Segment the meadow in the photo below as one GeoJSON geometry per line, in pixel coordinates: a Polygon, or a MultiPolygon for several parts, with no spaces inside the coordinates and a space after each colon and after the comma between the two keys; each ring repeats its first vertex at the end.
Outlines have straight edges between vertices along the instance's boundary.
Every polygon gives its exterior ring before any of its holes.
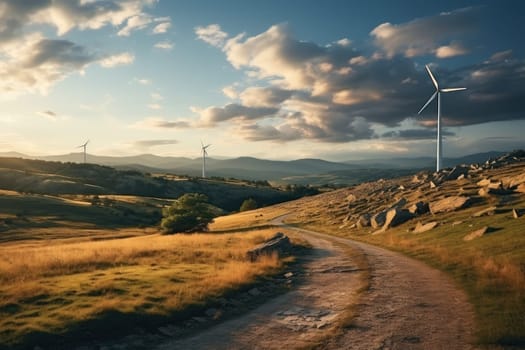
{"type": "Polygon", "coordinates": [[[33,345],[60,342],[64,339],[89,339],[100,336],[110,321],[114,335],[128,331],[130,327],[155,327],[174,320],[179,321],[201,314],[218,300],[246,289],[259,282],[262,277],[279,273],[293,258],[281,259],[277,256],[266,256],[251,263],[246,257],[246,251],[274,235],[276,231],[270,228],[231,230],[227,233],[200,233],[189,235],[160,235],[155,227],[138,228],[134,225],[142,210],[149,211],[152,205],[163,205],[167,200],[129,196],[101,196],[100,200],[112,200],[112,207],[101,207],[90,203],[92,196],[49,196],[22,194],[12,191],[2,191],[0,201],[6,205],[0,218],[1,227],[0,262],[0,345],[22,348],[33,345]],[[134,215],[118,215],[126,205],[134,207],[134,215]]]}

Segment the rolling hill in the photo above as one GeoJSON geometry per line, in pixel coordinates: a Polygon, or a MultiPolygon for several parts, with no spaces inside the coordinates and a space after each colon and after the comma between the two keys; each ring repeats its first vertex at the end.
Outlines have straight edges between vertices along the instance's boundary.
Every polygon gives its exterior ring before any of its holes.
{"type": "MultiPolygon", "coordinates": [[[[428,169],[433,169],[436,160],[431,157],[354,160],[343,162],[334,162],[318,159],[302,159],[287,161],[268,160],[249,157],[240,157],[229,159],[208,158],[207,163],[207,171],[210,177],[218,177],[255,180],[266,180],[279,185],[293,184],[312,185],[350,185],[382,178],[390,178],[407,174],[415,170],[428,169]]],[[[198,158],[193,159],[182,157],[165,157],[149,154],[121,157],[100,156],[88,154],[87,159],[88,163],[110,166],[120,170],[136,170],[149,173],[165,173],[194,176],[200,176],[202,169],[202,160],[198,158]]],[[[492,151],[455,158],[444,158],[444,166],[450,167],[460,164],[482,163],[488,159],[500,156],[505,152],[492,151]]],[[[83,153],[73,153],[62,155],[34,157],[14,152],[0,153],[0,157],[12,157],[53,161],[79,163],[83,160],[83,153]]]]}

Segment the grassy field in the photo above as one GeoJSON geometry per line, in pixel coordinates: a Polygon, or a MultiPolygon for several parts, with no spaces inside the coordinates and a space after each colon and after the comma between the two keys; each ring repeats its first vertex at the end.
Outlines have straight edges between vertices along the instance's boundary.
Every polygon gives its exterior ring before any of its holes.
{"type": "MultiPolygon", "coordinates": [[[[156,235],[89,242],[51,242],[37,244],[33,242],[13,243],[0,246],[0,344],[15,344],[19,342],[29,341],[37,335],[46,333],[59,334],[76,329],[84,323],[96,320],[98,324],[111,321],[115,315],[126,315],[128,322],[115,322],[115,327],[128,325],[129,321],[146,320],[184,314],[188,309],[202,306],[227,293],[253,282],[260,276],[275,273],[282,267],[283,261],[276,256],[269,256],[252,263],[246,259],[246,251],[274,234],[275,230],[257,230],[252,232],[239,234],[202,234],[166,236],[156,235]]],[[[140,326],[140,321],[132,324],[140,326]]]]}

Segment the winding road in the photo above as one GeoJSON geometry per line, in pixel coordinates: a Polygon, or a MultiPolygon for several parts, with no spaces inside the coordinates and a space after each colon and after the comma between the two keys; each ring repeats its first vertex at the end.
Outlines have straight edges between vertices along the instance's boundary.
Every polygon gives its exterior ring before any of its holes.
{"type": "MultiPolygon", "coordinates": [[[[443,273],[406,256],[367,244],[310,231],[285,226],[296,231],[314,247],[312,254],[306,258],[304,282],[292,291],[269,301],[245,315],[224,322],[188,338],[171,340],[158,345],[157,349],[294,349],[314,346],[324,349],[473,349],[473,312],[465,294],[443,273]],[[345,245],[357,249],[365,255],[369,266],[369,287],[360,294],[358,289],[363,285],[362,272],[345,250],[345,245]],[[334,332],[335,325],[350,307],[356,312],[351,326],[334,332]]],[[[283,225],[281,216],[273,223],[283,225]]]]}

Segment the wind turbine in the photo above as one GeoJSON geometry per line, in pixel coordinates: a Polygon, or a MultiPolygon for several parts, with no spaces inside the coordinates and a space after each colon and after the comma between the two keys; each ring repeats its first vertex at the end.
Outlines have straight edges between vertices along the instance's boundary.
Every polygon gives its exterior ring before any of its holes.
{"type": "Polygon", "coordinates": [[[77,147],[78,148],[79,148],[83,147],[84,163],[85,165],[86,161],[86,147],[90,140],[87,140],[85,143],[77,147]]]}
{"type": "Polygon", "coordinates": [[[211,146],[211,144],[209,144],[205,146],[201,140],[202,155],[203,159],[202,172],[202,178],[205,178],[206,176],[206,157],[208,156],[207,149],[207,148],[211,146]]]}
{"type": "Polygon", "coordinates": [[[466,90],[466,88],[440,88],[436,79],[432,73],[428,65],[425,65],[427,71],[436,89],[434,93],[420,110],[419,109],[418,115],[437,97],[437,150],[436,171],[440,170],[442,166],[442,146],[441,123],[441,93],[455,92],[456,91],[466,90]]]}

